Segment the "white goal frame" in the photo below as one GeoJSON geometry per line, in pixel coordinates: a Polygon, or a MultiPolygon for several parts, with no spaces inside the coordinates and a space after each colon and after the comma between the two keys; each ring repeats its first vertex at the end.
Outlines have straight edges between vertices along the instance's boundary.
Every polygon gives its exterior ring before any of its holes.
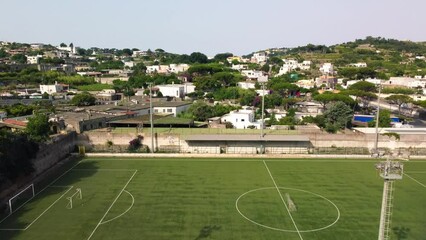
{"type": "Polygon", "coordinates": [[[73,199],[77,194],[77,199],[82,199],[82,193],[81,188],[77,188],[75,193],[69,197],[67,197],[68,203],[66,207],[68,209],[72,209],[73,207],[73,199]]]}
{"type": "Polygon", "coordinates": [[[9,199],[8,203],[9,207],[9,214],[12,214],[13,212],[12,201],[20,195],[27,190],[31,188],[32,196],[20,206],[15,210],[17,210],[19,209],[35,197],[35,192],[34,185],[33,183],[31,184],[22,190],[18,193],[13,196],[13,197],[9,199]]]}

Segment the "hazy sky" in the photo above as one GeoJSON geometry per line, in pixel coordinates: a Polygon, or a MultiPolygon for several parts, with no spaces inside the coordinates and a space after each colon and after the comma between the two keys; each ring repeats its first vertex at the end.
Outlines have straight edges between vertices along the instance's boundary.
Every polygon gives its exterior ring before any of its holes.
{"type": "Polygon", "coordinates": [[[426,0],[251,0],[39,0],[0,0],[1,13],[0,22],[0,40],[32,43],[39,42],[57,45],[62,42],[69,43],[86,48],[90,47],[155,49],[161,48],[169,52],[188,53],[199,51],[211,56],[220,52],[231,52],[238,55],[247,54],[254,51],[274,47],[292,47],[304,45],[308,43],[328,45],[350,41],[367,36],[379,36],[404,40],[426,41],[426,0]]]}

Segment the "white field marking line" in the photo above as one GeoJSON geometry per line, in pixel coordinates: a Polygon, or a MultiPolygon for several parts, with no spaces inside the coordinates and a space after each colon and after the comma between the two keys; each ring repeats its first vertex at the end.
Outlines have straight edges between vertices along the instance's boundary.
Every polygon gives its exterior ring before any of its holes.
{"type": "MultiPolygon", "coordinates": [[[[34,198],[44,191],[45,190],[51,186],[56,182],[62,177],[70,171],[80,163],[82,162],[80,161],[73,166],[58,177],[54,180],[48,185],[44,188],[35,194],[30,200],[34,198]]],[[[0,224],[4,221],[14,213],[16,212],[24,206],[28,201],[24,203],[24,204],[17,208],[17,209],[0,221],[0,224]]]]}
{"type": "Polygon", "coordinates": [[[426,185],[425,185],[412,177],[405,173],[403,174],[410,178],[417,183],[426,188],[426,185]]]}
{"type": "Polygon", "coordinates": [[[53,206],[66,194],[74,187],[72,186],[63,194],[53,203],[38,216],[33,222],[28,225],[25,229],[26,230],[33,224],[45,213],[53,206]]]}
{"type": "Polygon", "coordinates": [[[87,239],[89,240],[93,235],[97,229],[101,224],[104,219],[110,210],[121,195],[127,186],[131,181],[136,174],[137,172],[137,170],[135,170],[135,172],[133,174],[124,186],[120,192],[114,200],[103,216],[94,229],[90,235],[87,239]]]}
{"type": "MultiPolygon", "coordinates": [[[[297,230],[292,230],[277,228],[265,225],[257,222],[249,218],[241,212],[241,211],[238,206],[239,200],[243,198],[245,196],[253,192],[272,189],[275,189],[275,187],[263,187],[265,188],[261,188],[250,190],[240,195],[237,199],[235,205],[237,210],[242,217],[256,225],[269,229],[278,231],[287,232],[291,232],[295,233],[296,231],[297,230]]],[[[336,204],[329,199],[319,194],[310,191],[299,189],[292,188],[280,187],[280,189],[285,189],[303,192],[317,196],[327,201],[334,206],[337,212],[337,216],[334,222],[326,226],[314,229],[304,230],[300,230],[301,233],[320,231],[331,227],[339,221],[340,217],[340,211],[336,204]]]]}
{"type": "Polygon", "coordinates": [[[134,197],[131,193],[126,190],[123,191],[125,192],[131,196],[132,200],[132,202],[129,208],[125,211],[119,215],[113,218],[103,222],[100,224],[105,224],[119,218],[125,214],[133,207],[134,203],[135,202],[134,197]]]}
{"type": "Polygon", "coordinates": [[[51,185],[53,186],[49,186],[49,188],[68,188],[72,186],[68,186],[56,185],[51,185]]]}
{"type": "Polygon", "coordinates": [[[80,168],[76,168],[71,171],[132,171],[132,172],[136,170],[137,169],[104,169],[102,168],[98,169],[92,168],[94,169],[86,169],[80,168]]]}
{"type": "Polygon", "coordinates": [[[9,230],[24,231],[26,230],[32,225],[43,215],[52,207],[61,199],[63,198],[63,196],[67,194],[73,187],[74,186],[70,186],[68,190],[66,191],[58,198],[48,207],[36,218],[29,224],[23,229],[0,229],[1,230],[9,230]]]}
{"type": "Polygon", "coordinates": [[[403,171],[406,173],[411,173],[409,174],[414,173],[426,173],[426,171],[403,171]]]}
{"type": "Polygon", "coordinates": [[[292,216],[282,195],[271,173],[264,159],[263,162],[274,184],[277,191],[278,192],[281,199],[292,221],[301,240],[303,240],[303,238],[292,216]]]}
{"type": "MultiPolygon", "coordinates": [[[[138,158],[132,158],[134,159],[126,158],[123,159],[119,158],[114,158],[92,159],[87,159],[83,161],[96,161],[94,162],[101,161],[150,161],[165,162],[169,161],[176,162],[259,162],[265,160],[251,159],[201,159],[203,158],[195,159],[175,159],[168,157],[171,159],[162,159],[154,158],[150,159],[138,158]]],[[[310,159],[275,159],[271,158],[266,161],[277,162],[319,162],[342,163],[377,163],[377,160],[362,160],[364,159],[356,160],[348,160],[344,159],[336,160],[326,160],[316,159],[318,160],[310,159]]],[[[423,162],[418,160],[412,162],[423,162]]]]}

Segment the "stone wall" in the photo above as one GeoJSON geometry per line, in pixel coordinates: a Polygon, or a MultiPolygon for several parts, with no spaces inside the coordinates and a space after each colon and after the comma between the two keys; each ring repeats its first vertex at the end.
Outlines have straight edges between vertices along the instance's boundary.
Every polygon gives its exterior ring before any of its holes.
{"type": "Polygon", "coordinates": [[[47,145],[41,146],[39,151],[37,154],[36,158],[33,162],[35,170],[35,174],[38,175],[56,164],[61,160],[65,158],[69,153],[73,152],[77,143],[77,135],[74,131],[66,135],[59,135],[52,138],[53,142],[47,145]]]}

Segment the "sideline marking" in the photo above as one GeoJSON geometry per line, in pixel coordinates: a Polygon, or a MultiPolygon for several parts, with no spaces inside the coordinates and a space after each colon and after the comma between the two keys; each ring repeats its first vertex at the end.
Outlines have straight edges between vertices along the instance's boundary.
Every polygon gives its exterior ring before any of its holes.
{"type": "Polygon", "coordinates": [[[405,173],[403,174],[410,178],[417,183],[426,188],[426,185],[425,185],[412,177],[409,175],[405,173]]]}
{"type": "MultiPolygon", "coordinates": [[[[102,161],[148,161],[165,162],[169,161],[176,162],[256,162],[265,161],[262,159],[244,159],[232,157],[221,159],[212,159],[207,158],[203,159],[202,157],[190,159],[186,158],[187,159],[176,159],[171,157],[157,158],[139,158],[135,157],[121,158],[107,158],[109,157],[104,158],[92,157],[88,157],[81,161],[95,161],[93,162],[102,161]]],[[[359,160],[339,159],[334,160],[325,158],[323,159],[316,159],[312,158],[302,159],[303,158],[297,159],[280,159],[268,158],[267,161],[274,162],[320,162],[325,163],[323,162],[338,163],[377,163],[377,161],[375,160],[357,159],[359,160]]],[[[414,162],[426,162],[426,161],[416,160],[414,162]]]]}
{"type": "Polygon", "coordinates": [[[105,224],[114,220],[122,216],[128,212],[133,206],[135,201],[134,198],[134,197],[131,193],[126,190],[123,191],[125,192],[131,196],[132,200],[132,202],[129,208],[125,211],[119,215],[113,218],[103,222],[100,224],[105,224]]]}
{"type": "MultiPolygon", "coordinates": [[[[265,188],[261,188],[250,190],[240,195],[237,199],[235,204],[236,208],[240,215],[246,219],[247,220],[257,225],[268,229],[285,232],[296,232],[295,230],[291,230],[272,227],[259,223],[249,218],[242,213],[239,208],[238,205],[239,200],[246,195],[253,192],[272,189],[275,189],[275,187],[263,187],[265,188]]],[[[303,192],[306,193],[322,198],[332,204],[335,208],[337,212],[337,217],[334,222],[324,227],[314,229],[306,230],[300,230],[300,232],[314,232],[326,229],[331,227],[339,221],[340,217],[340,211],[336,204],[329,199],[319,194],[310,191],[299,189],[294,188],[280,187],[280,189],[285,189],[303,192]]]]}
{"type": "Polygon", "coordinates": [[[75,171],[132,171],[132,172],[136,170],[137,169],[122,169],[116,168],[118,169],[106,169],[98,168],[100,169],[92,168],[94,169],[88,168],[89,169],[80,168],[76,168],[72,170],[75,171]]]}
{"type": "Polygon", "coordinates": [[[271,173],[264,159],[263,162],[274,184],[276,189],[279,194],[280,197],[292,221],[301,240],[303,240],[303,238],[292,216],[282,195],[271,173]]]}
{"type": "Polygon", "coordinates": [[[87,239],[89,240],[93,235],[97,229],[102,223],[102,222],[110,210],[121,195],[127,186],[131,181],[136,174],[137,172],[137,170],[135,170],[133,174],[128,181],[124,186],[120,192],[114,200],[103,216],[94,229],[90,235],[87,239]]]}

